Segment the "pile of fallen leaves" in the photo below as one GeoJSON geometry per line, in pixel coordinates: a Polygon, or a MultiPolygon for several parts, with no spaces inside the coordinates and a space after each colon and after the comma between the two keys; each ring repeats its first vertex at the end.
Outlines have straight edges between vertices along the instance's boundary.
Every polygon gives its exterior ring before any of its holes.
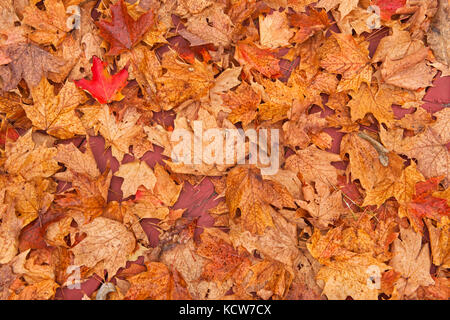
{"type": "Polygon", "coordinates": [[[319,0],[130,0],[0,0],[0,299],[57,299],[74,297],[90,299],[448,299],[450,171],[449,46],[449,6],[447,0],[319,0]],[[193,121],[201,121],[203,128],[279,129],[280,135],[280,168],[275,175],[261,175],[262,164],[185,164],[172,162],[170,156],[175,145],[170,136],[174,129],[193,131],[193,121]],[[433,84],[439,82],[445,96],[437,103],[423,103],[433,84]]]}

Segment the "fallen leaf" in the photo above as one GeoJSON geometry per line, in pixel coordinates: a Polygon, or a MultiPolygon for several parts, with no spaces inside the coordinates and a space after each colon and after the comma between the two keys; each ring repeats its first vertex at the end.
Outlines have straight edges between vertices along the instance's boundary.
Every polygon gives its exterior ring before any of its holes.
{"type": "Polygon", "coordinates": [[[45,0],[43,2],[46,10],[41,10],[33,3],[25,8],[23,12],[23,18],[22,22],[34,28],[34,30],[28,35],[30,39],[37,43],[46,45],[51,44],[58,46],[65,37],[67,33],[71,31],[71,27],[69,27],[67,22],[69,17],[66,14],[66,9],[63,2],[60,0],[45,0]]]}
{"type": "Polygon", "coordinates": [[[433,65],[438,69],[442,71],[442,75],[446,76],[450,75],[450,45],[448,40],[450,35],[450,26],[448,17],[449,15],[449,6],[448,2],[443,1],[439,1],[438,9],[432,21],[432,25],[427,34],[427,42],[432,50],[435,56],[437,61],[433,65]]]}
{"type": "Polygon", "coordinates": [[[32,43],[18,43],[7,48],[6,52],[12,61],[8,64],[0,67],[1,72],[2,88],[5,92],[15,88],[21,79],[23,78],[30,87],[34,87],[38,85],[41,79],[41,77],[46,75],[50,72],[58,72],[60,65],[61,67],[64,63],[61,59],[56,57],[32,43]]]}
{"type": "Polygon", "coordinates": [[[450,264],[450,251],[449,230],[449,226],[448,219],[439,224],[435,227],[431,221],[432,220],[427,219],[426,222],[430,237],[430,243],[432,255],[432,260],[434,265],[439,266],[447,269],[450,264]]]}
{"type": "Polygon", "coordinates": [[[281,76],[281,72],[279,64],[279,61],[271,51],[267,49],[261,49],[254,45],[249,44],[245,43],[240,43],[237,45],[235,57],[244,67],[244,71],[247,67],[248,70],[253,69],[257,70],[262,74],[270,78],[277,78],[281,76]]]}
{"type": "Polygon", "coordinates": [[[274,11],[273,13],[265,17],[261,16],[259,17],[260,37],[260,42],[263,47],[270,48],[276,48],[290,45],[289,44],[289,40],[293,37],[294,31],[289,28],[288,24],[288,20],[285,12],[274,11]]]}
{"type": "Polygon", "coordinates": [[[7,143],[6,147],[8,158],[5,163],[5,167],[9,173],[19,175],[26,180],[30,180],[39,177],[50,177],[61,168],[54,159],[57,152],[56,148],[52,147],[49,148],[42,145],[36,145],[32,138],[32,131],[30,130],[22,136],[16,141],[7,143]]]}
{"type": "Polygon", "coordinates": [[[142,185],[151,190],[153,189],[155,185],[157,180],[154,173],[150,167],[145,162],[139,161],[135,161],[125,164],[121,165],[119,169],[115,174],[115,176],[122,177],[124,181],[121,187],[123,193],[123,197],[126,198],[132,195],[135,195],[138,188],[142,185]]]}
{"type": "Polygon", "coordinates": [[[415,136],[406,138],[399,141],[398,145],[394,147],[394,151],[407,155],[408,157],[417,159],[417,166],[420,172],[427,178],[429,178],[443,175],[445,178],[444,183],[447,187],[450,177],[449,160],[450,159],[447,145],[450,140],[450,136],[448,128],[448,119],[450,115],[450,109],[446,108],[434,114],[437,120],[434,124],[428,127],[421,133],[415,136]]]}
{"type": "Polygon", "coordinates": [[[368,51],[364,43],[359,43],[350,35],[333,33],[333,39],[336,41],[339,51],[331,51],[326,53],[324,59],[320,62],[320,66],[324,68],[331,73],[341,74],[342,78],[338,86],[338,91],[351,90],[357,91],[362,83],[370,85],[372,77],[372,69],[369,62],[368,51]]]}
{"type": "Polygon", "coordinates": [[[403,283],[398,283],[399,289],[404,295],[408,296],[416,290],[420,286],[428,286],[434,284],[434,280],[430,276],[431,259],[430,257],[428,244],[422,246],[422,236],[411,229],[400,228],[400,235],[401,239],[394,240],[393,249],[394,256],[390,262],[390,264],[396,271],[400,272],[404,280],[403,283]]]}
{"type": "Polygon", "coordinates": [[[115,4],[110,6],[112,16],[112,20],[108,21],[103,19],[96,23],[100,30],[100,35],[109,42],[111,46],[107,54],[112,55],[117,55],[126,50],[130,49],[142,39],[147,31],[151,28],[154,23],[154,12],[151,10],[141,15],[136,21],[131,17],[123,0],[118,0],[115,4]]]}
{"type": "Polygon", "coordinates": [[[124,97],[120,92],[127,84],[128,74],[127,67],[117,73],[111,76],[106,69],[107,63],[101,61],[98,57],[94,56],[91,70],[93,75],[92,80],[83,79],[75,81],[76,86],[90,93],[96,100],[102,104],[105,104],[114,101],[121,101],[124,97]]]}
{"type": "Polygon", "coordinates": [[[186,288],[186,284],[182,277],[178,273],[177,271],[171,272],[165,264],[157,262],[146,263],[147,271],[140,273],[129,278],[126,280],[131,284],[124,298],[126,300],[181,300],[179,299],[188,300],[191,298],[189,293],[186,288]]]}
{"type": "MultiPolygon", "coordinates": [[[[78,231],[86,234],[87,237],[70,250],[74,255],[74,264],[80,266],[85,266],[93,269],[97,264],[101,263],[102,268],[108,272],[108,277],[113,277],[120,268],[124,267],[129,256],[135,248],[135,239],[132,233],[122,224],[113,220],[101,217],[98,217],[91,222],[79,227],[78,231]]],[[[103,277],[103,274],[98,275],[103,277]]]]}
{"type": "Polygon", "coordinates": [[[105,139],[105,148],[111,146],[112,154],[117,160],[122,161],[126,153],[129,153],[129,147],[133,145],[138,145],[138,143],[144,139],[144,133],[141,127],[136,124],[141,115],[134,109],[129,109],[125,112],[122,120],[118,122],[107,106],[103,106],[98,114],[99,131],[105,139]]]}
{"type": "Polygon", "coordinates": [[[396,14],[397,10],[397,9],[401,8],[405,5],[407,1],[405,0],[385,1],[387,0],[375,0],[370,2],[372,3],[380,8],[381,18],[384,20],[390,20],[392,16],[392,15],[396,14]]]}
{"type": "Polygon", "coordinates": [[[17,253],[18,249],[18,239],[19,233],[22,227],[22,223],[16,215],[15,210],[13,205],[7,205],[1,204],[1,216],[2,222],[0,226],[0,263],[5,264],[11,261],[17,253]]]}
{"type": "Polygon", "coordinates": [[[66,83],[56,96],[53,91],[54,89],[44,77],[38,85],[31,90],[34,102],[34,105],[25,105],[24,108],[28,118],[32,121],[34,127],[41,130],[45,130],[47,133],[63,139],[71,138],[77,135],[83,135],[85,131],[80,120],[76,115],[75,110],[78,106],[88,99],[81,91],[77,89],[73,83],[66,83]]]}
{"type": "Polygon", "coordinates": [[[245,229],[254,234],[264,234],[266,227],[273,226],[272,218],[270,212],[270,204],[280,208],[293,206],[293,199],[285,187],[272,181],[263,180],[257,168],[236,167],[229,174],[227,178],[227,188],[225,197],[230,211],[231,218],[235,218],[237,209],[241,209],[241,215],[240,220],[245,229]]]}
{"type": "Polygon", "coordinates": [[[355,300],[378,300],[378,296],[380,292],[376,285],[368,285],[372,283],[370,271],[373,269],[378,270],[379,274],[389,269],[389,266],[367,255],[359,255],[346,260],[340,261],[340,260],[332,262],[321,268],[317,274],[317,279],[325,281],[323,292],[329,300],[344,300],[349,296],[355,300]]]}
{"type": "Polygon", "coordinates": [[[320,181],[326,185],[336,185],[337,183],[338,174],[335,167],[333,167],[331,163],[341,161],[341,157],[336,154],[321,150],[314,146],[310,146],[302,150],[297,151],[295,155],[293,155],[286,160],[286,168],[297,173],[300,173],[305,182],[309,183],[320,181]]]}

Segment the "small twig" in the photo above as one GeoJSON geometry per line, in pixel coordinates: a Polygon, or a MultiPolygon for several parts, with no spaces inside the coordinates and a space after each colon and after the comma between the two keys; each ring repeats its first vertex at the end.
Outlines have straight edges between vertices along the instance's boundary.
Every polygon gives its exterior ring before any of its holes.
{"type": "Polygon", "coordinates": [[[377,151],[379,155],[379,160],[382,165],[386,167],[387,167],[389,163],[389,159],[387,155],[389,152],[381,143],[374,139],[370,136],[363,132],[358,132],[358,136],[363,139],[369,142],[377,151]]]}

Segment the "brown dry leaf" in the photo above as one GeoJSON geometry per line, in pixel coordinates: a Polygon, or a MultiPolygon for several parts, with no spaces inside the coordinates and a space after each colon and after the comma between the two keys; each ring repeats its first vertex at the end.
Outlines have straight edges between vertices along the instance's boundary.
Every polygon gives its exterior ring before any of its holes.
{"type": "Polygon", "coordinates": [[[426,219],[426,224],[429,232],[430,240],[431,251],[433,259],[433,264],[437,266],[441,266],[444,268],[448,268],[450,264],[450,252],[449,229],[449,221],[447,217],[445,220],[443,219],[442,223],[438,223],[437,227],[435,227],[430,219],[426,219]]]}
{"type": "Polygon", "coordinates": [[[262,49],[254,45],[249,44],[245,43],[238,43],[235,54],[235,59],[244,67],[244,71],[248,73],[251,69],[255,69],[267,77],[272,78],[277,78],[281,75],[280,71],[279,59],[275,57],[274,53],[270,50],[266,49],[262,49]]]}
{"type": "Polygon", "coordinates": [[[197,1],[191,0],[181,0],[180,2],[188,12],[192,14],[196,14],[200,13],[205,9],[213,4],[213,0],[201,0],[197,1]]]}
{"type": "Polygon", "coordinates": [[[406,31],[401,30],[401,26],[395,23],[392,29],[392,34],[381,39],[372,59],[372,62],[380,62],[384,61],[388,58],[395,60],[401,59],[403,57],[407,54],[408,50],[412,50],[423,49],[424,46],[422,41],[412,39],[410,33],[406,31]]]}
{"type": "Polygon", "coordinates": [[[414,162],[402,171],[400,176],[398,177],[387,178],[377,183],[373,189],[368,191],[364,200],[363,206],[370,205],[375,205],[379,206],[392,196],[395,197],[400,204],[405,204],[410,201],[415,193],[415,186],[417,182],[424,181],[425,179],[421,173],[417,170],[414,162]]]}
{"type": "Polygon", "coordinates": [[[356,300],[378,300],[378,295],[382,292],[374,286],[371,286],[370,270],[374,269],[378,270],[380,274],[389,269],[389,266],[368,255],[358,255],[346,260],[339,260],[332,262],[321,268],[317,274],[317,279],[325,281],[323,292],[329,300],[344,300],[349,296],[356,300]]]}
{"type": "Polygon", "coordinates": [[[209,281],[201,279],[201,275],[203,274],[203,268],[208,260],[199,255],[195,251],[195,246],[192,240],[191,240],[184,244],[180,244],[167,251],[163,252],[162,261],[167,265],[171,266],[178,271],[186,282],[189,292],[194,299],[218,299],[224,296],[227,291],[233,286],[232,280],[226,281],[225,282],[209,281]]]}
{"type": "Polygon", "coordinates": [[[3,300],[7,300],[11,293],[9,288],[10,286],[16,278],[17,276],[13,273],[12,268],[9,264],[3,264],[0,268],[0,299],[3,300]]]}
{"type": "Polygon", "coordinates": [[[337,185],[338,170],[330,163],[341,161],[341,157],[339,155],[321,150],[312,145],[304,149],[297,151],[295,155],[293,155],[286,160],[286,168],[301,175],[306,183],[310,184],[313,182],[320,182],[326,185],[337,185]]]}
{"type": "Polygon", "coordinates": [[[359,91],[351,93],[352,98],[348,104],[350,108],[352,122],[363,118],[368,113],[372,113],[379,122],[390,126],[395,118],[391,106],[394,102],[394,97],[391,90],[381,86],[377,91],[376,87],[370,87],[366,84],[362,84],[359,91]]]}
{"type": "MultiPolygon", "coordinates": [[[[70,250],[74,255],[74,264],[80,266],[85,266],[90,268],[94,268],[100,263],[101,267],[107,271],[110,278],[115,275],[119,268],[124,267],[129,256],[135,248],[136,241],[132,233],[122,224],[113,220],[101,217],[97,217],[92,222],[82,225],[78,228],[78,232],[87,234],[85,238],[70,250]]],[[[98,275],[103,277],[103,273],[98,275]]]]}
{"type": "Polygon", "coordinates": [[[449,3],[444,1],[438,1],[438,9],[432,21],[432,24],[427,34],[427,42],[432,50],[435,56],[437,61],[433,63],[433,66],[440,70],[443,76],[450,76],[450,44],[448,39],[450,38],[449,7],[449,3]]]}
{"type": "Polygon", "coordinates": [[[295,224],[288,221],[273,209],[272,210],[272,214],[274,217],[274,227],[268,227],[263,235],[256,235],[245,229],[239,225],[231,224],[230,237],[235,247],[242,246],[249,252],[256,252],[264,258],[268,258],[279,261],[291,268],[294,269],[296,261],[299,259],[300,252],[298,247],[297,228],[295,224]]]}
{"type": "Polygon", "coordinates": [[[246,83],[242,83],[235,91],[230,91],[222,95],[222,99],[224,106],[225,106],[232,110],[228,116],[228,119],[234,124],[238,122],[242,122],[243,127],[247,127],[257,116],[257,109],[261,100],[260,95],[251,88],[251,86],[246,83]]]}
{"type": "MultiPolygon", "coordinates": [[[[363,139],[360,134],[351,133],[344,136],[341,146],[341,154],[349,153],[350,159],[350,164],[346,171],[351,172],[353,180],[358,179],[365,190],[369,195],[376,187],[382,190],[386,189],[378,185],[381,183],[389,183],[386,181],[397,181],[400,177],[403,165],[403,161],[401,157],[394,153],[385,154],[383,150],[379,149],[377,142],[370,142],[366,139],[363,139]],[[387,159],[387,165],[385,162],[387,159]]],[[[371,194],[368,200],[370,202],[384,203],[384,197],[394,195],[380,194],[381,198],[371,194]]],[[[377,189],[374,194],[381,193],[377,189]]]]}
{"type": "Polygon", "coordinates": [[[4,113],[6,118],[11,121],[14,121],[15,125],[19,128],[27,129],[31,126],[30,121],[26,116],[20,96],[14,93],[6,93],[0,97],[0,112],[4,113]]]}
{"type": "Polygon", "coordinates": [[[88,99],[84,93],[76,87],[73,82],[66,83],[56,96],[54,93],[54,87],[43,77],[38,86],[34,87],[31,91],[34,101],[34,105],[23,105],[28,118],[32,121],[34,127],[40,130],[44,130],[48,133],[62,139],[66,139],[71,138],[75,135],[80,135],[85,134],[85,130],[82,125],[81,121],[76,115],[75,110],[80,104],[84,103],[88,99]]]}
{"type": "Polygon", "coordinates": [[[69,16],[66,13],[66,9],[62,0],[43,0],[45,10],[40,10],[36,5],[37,1],[31,1],[31,4],[24,9],[23,14],[23,23],[33,27],[33,31],[28,35],[31,40],[40,44],[52,44],[57,47],[65,37],[67,33],[71,31],[72,26],[69,26],[68,20],[69,16]]]}
{"type": "Polygon", "coordinates": [[[372,69],[368,55],[367,43],[358,43],[351,35],[334,33],[332,38],[335,42],[332,50],[326,52],[324,57],[319,65],[331,73],[341,74],[342,78],[338,86],[338,91],[350,90],[357,91],[362,83],[370,85],[372,77],[372,69]]]}
{"type": "Polygon", "coordinates": [[[132,195],[135,195],[138,188],[142,185],[151,190],[153,189],[156,183],[157,179],[152,169],[148,166],[146,162],[140,161],[134,161],[129,163],[121,165],[119,169],[115,174],[115,176],[122,177],[124,180],[121,188],[123,192],[123,197],[126,198],[132,195]]]}
{"type": "Polygon", "coordinates": [[[65,238],[73,231],[73,227],[71,225],[74,218],[67,216],[58,221],[55,222],[49,225],[46,231],[45,238],[46,242],[53,246],[64,247],[68,247],[67,242],[66,244],[65,238]]]}
{"type": "Polygon", "coordinates": [[[182,184],[176,184],[174,180],[170,176],[168,172],[159,164],[156,164],[154,168],[154,173],[156,177],[156,181],[154,189],[154,194],[162,201],[164,205],[169,206],[173,206],[176,202],[179,196],[183,186],[182,184]]]}
{"type": "Polygon", "coordinates": [[[326,234],[322,235],[322,232],[316,228],[309,242],[306,246],[311,255],[322,264],[325,264],[334,260],[337,258],[342,260],[349,259],[359,253],[367,253],[368,248],[370,251],[371,240],[367,233],[363,232],[363,230],[358,230],[350,229],[346,234],[356,235],[356,240],[353,244],[353,246],[358,246],[358,250],[354,251],[350,250],[355,248],[346,248],[344,240],[343,227],[338,227],[329,230],[326,234]]]}
{"type": "Polygon", "coordinates": [[[418,295],[419,299],[424,300],[448,300],[450,296],[449,288],[450,284],[450,280],[448,278],[438,277],[439,278],[434,278],[435,284],[428,286],[419,288],[418,295]]]}
{"type": "MultiPolygon", "coordinates": [[[[322,130],[328,125],[328,121],[325,119],[320,117],[320,113],[308,115],[304,113],[297,117],[297,119],[288,121],[283,124],[283,129],[284,137],[286,144],[294,149],[297,148],[306,149],[311,142],[316,143],[318,135],[323,134],[322,130]]],[[[320,148],[321,144],[318,143],[320,148]]]]}
{"type": "Polygon", "coordinates": [[[292,41],[298,43],[302,43],[315,34],[316,32],[321,31],[329,27],[328,17],[325,11],[317,11],[311,8],[309,14],[299,13],[293,14],[289,16],[289,23],[293,26],[300,28],[296,33],[292,41]]]}
{"type": "Polygon", "coordinates": [[[9,262],[16,256],[18,249],[18,239],[22,224],[21,220],[17,216],[13,204],[8,205],[2,204],[0,210],[1,208],[1,217],[0,215],[2,221],[0,227],[0,263],[5,264],[9,262]]]}
{"type": "Polygon", "coordinates": [[[132,213],[142,219],[149,218],[154,218],[162,220],[166,220],[170,212],[169,208],[164,205],[163,201],[153,194],[153,192],[147,190],[139,189],[139,195],[131,206],[132,213]]]}
{"type": "Polygon", "coordinates": [[[263,47],[270,48],[275,48],[287,46],[289,45],[289,41],[292,37],[294,35],[294,31],[289,28],[287,16],[285,11],[281,12],[275,11],[269,15],[265,17],[261,16],[259,18],[260,38],[260,42],[263,47]]]}
{"type": "Polygon", "coordinates": [[[308,100],[301,103],[297,102],[303,100],[303,96],[305,89],[302,84],[296,81],[290,81],[287,85],[278,80],[272,81],[268,79],[261,79],[260,82],[264,86],[264,90],[260,90],[264,101],[259,107],[259,111],[258,115],[261,120],[269,120],[273,123],[286,119],[290,110],[293,108],[293,104],[297,103],[301,105],[300,109],[312,101],[308,100]]]}
{"type": "MultiPolygon", "coordinates": [[[[65,61],[65,64],[60,68],[60,72],[56,73],[52,72],[49,73],[49,79],[57,83],[62,83],[73,70],[76,65],[79,64],[83,57],[82,56],[83,52],[82,45],[73,36],[69,36],[64,39],[55,55],[61,58],[65,61]]],[[[85,64],[86,69],[90,69],[89,64],[85,64]]],[[[84,77],[74,79],[78,80],[84,77]]]]}
{"type": "Polygon", "coordinates": [[[189,18],[186,24],[186,27],[189,33],[195,37],[187,36],[185,32],[180,32],[180,34],[190,41],[192,46],[211,43],[218,47],[227,47],[230,45],[232,38],[233,24],[229,16],[223,12],[224,7],[217,3],[213,7],[209,8],[198,15],[193,16],[189,18]]]}
{"type": "Polygon", "coordinates": [[[428,48],[424,48],[421,50],[406,56],[398,60],[391,60],[388,56],[386,59],[381,68],[381,74],[385,83],[411,90],[415,90],[426,87],[431,86],[432,81],[436,74],[436,71],[427,65],[424,59],[428,56],[428,48]]]}
{"type": "Polygon", "coordinates": [[[258,296],[265,300],[267,300],[272,297],[274,299],[283,299],[286,295],[293,279],[293,273],[285,267],[285,265],[277,261],[265,260],[254,265],[249,268],[252,273],[252,275],[247,285],[247,290],[251,292],[256,292],[258,296]]]}
{"type": "Polygon", "coordinates": [[[375,228],[369,216],[365,215],[353,226],[347,227],[341,226],[331,229],[324,235],[316,228],[310,242],[306,245],[313,257],[323,264],[338,259],[347,259],[359,254],[369,254],[381,261],[388,261],[392,256],[389,250],[389,245],[396,239],[397,235],[395,231],[397,224],[391,219],[378,221],[375,228]]]}
{"type": "Polygon", "coordinates": [[[51,176],[61,168],[54,159],[57,152],[57,148],[51,147],[49,148],[43,145],[38,145],[33,141],[31,129],[27,133],[22,136],[15,142],[11,142],[7,144],[7,155],[8,157],[5,163],[6,170],[11,174],[19,175],[23,178],[28,181],[34,178],[44,177],[46,178],[51,176]]]}
{"type": "Polygon", "coordinates": [[[112,154],[118,161],[122,161],[125,154],[129,153],[129,147],[136,145],[136,146],[145,141],[145,135],[141,126],[137,126],[137,122],[141,115],[137,111],[136,109],[132,108],[126,110],[121,121],[117,121],[113,114],[112,115],[107,105],[103,105],[97,115],[99,126],[99,131],[105,139],[105,147],[111,146],[112,154]]]}
{"type": "Polygon", "coordinates": [[[186,284],[184,280],[177,271],[171,272],[165,264],[158,262],[151,262],[146,264],[147,271],[138,274],[126,279],[130,284],[130,286],[124,297],[125,300],[187,300],[191,298],[189,293],[186,288],[186,284]]]}
{"type": "Polygon", "coordinates": [[[27,286],[17,294],[13,292],[9,298],[9,300],[48,300],[54,297],[56,290],[59,286],[55,281],[51,280],[43,280],[43,281],[27,286]]]}
{"type": "Polygon", "coordinates": [[[311,196],[304,192],[305,200],[296,200],[296,204],[301,208],[306,210],[311,215],[312,219],[308,219],[316,228],[324,229],[336,222],[341,215],[348,212],[348,208],[343,206],[342,198],[343,196],[341,191],[330,192],[327,188],[325,191],[321,190],[311,196]]]}
{"type": "Polygon", "coordinates": [[[370,19],[373,17],[373,13],[369,12],[367,9],[359,8],[361,7],[356,7],[348,14],[344,16],[339,13],[340,12],[334,11],[332,12],[334,17],[337,22],[337,25],[342,32],[348,34],[352,34],[353,30],[355,31],[356,35],[360,36],[364,32],[370,33],[373,29],[371,29],[370,19]]]}
{"type": "Polygon", "coordinates": [[[162,75],[161,70],[160,63],[156,55],[153,51],[149,51],[145,45],[137,44],[131,51],[122,53],[120,59],[117,63],[119,68],[122,69],[129,65],[128,72],[129,74],[128,79],[130,80],[135,79],[138,83],[140,87],[144,89],[143,92],[146,95],[153,95],[156,91],[156,84],[154,83],[155,79],[162,75]]]}
{"type": "Polygon", "coordinates": [[[393,28],[393,34],[381,40],[372,60],[373,62],[384,61],[380,68],[382,78],[386,83],[403,88],[413,90],[429,86],[436,73],[431,67],[427,66],[425,59],[428,57],[428,48],[425,47],[422,41],[412,39],[410,33],[406,31],[401,31],[397,23],[393,28]]]}
{"type": "Polygon", "coordinates": [[[273,181],[263,180],[258,169],[251,167],[245,167],[241,166],[233,169],[227,176],[227,188],[225,196],[230,213],[232,219],[236,217],[236,210],[241,209],[241,215],[240,220],[243,227],[247,230],[254,234],[263,234],[266,228],[273,225],[272,218],[270,212],[270,205],[280,208],[287,207],[294,207],[293,199],[285,187],[273,181]]]}
{"type": "Polygon", "coordinates": [[[349,13],[356,7],[357,7],[359,1],[357,0],[346,0],[342,1],[338,0],[320,0],[317,5],[318,7],[325,8],[326,11],[331,11],[329,10],[336,8],[339,4],[339,12],[341,13],[341,17],[344,17],[349,13]]]}
{"type": "MultiPolygon", "coordinates": [[[[182,129],[177,133],[189,133],[189,137],[183,134],[182,136],[176,135],[169,137],[171,133],[158,127],[149,130],[148,127],[146,130],[149,135],[149,140],[154,141],[165,148],[163,154],[172,158],[172,161],[166,161],[172,172],[195,175],[223,176],[228,168],[233,167],[235,164],[221,164],[222,160],[220,150],[220,141],[215,139],[223,139],[223,133],[215,134],[208,137],[203,137],[203,133],[208,130],[213,128],[216,133],[219,128],[224,129],[237,129],[230,122],[224,121],[223,128],[219,125],[218,121],[211,112],[197,103],[189,103],[183,110],[174,121],[175,126],[174,130],[182,129]],[[202,155],[208,155],[204,157],[198,155],[194,158],[196,141],[202,141],[202,155]],[[185,147],[190,145],[190,151],[183,149],[185,147]],[[191,163],[186,163],[181,159],[187,159],[191,163]]],[[[236,142],[234,147],[243,147],[237,144],[236,142]]]]}
{"type": "Polygon", "coordinates": [[[242,67],[235,67],[224,70],[215,80],[215,84],[210,90],[210,98],[212,109],[217,113],[222,110],[229,112],[230,110],[223,105],[222,94],[231,89],[239,85],[242,82],[238,79],[242,71],[242,67]]]}
{"type": "Polygon", "coordinates": [[[427,128],[421,133],[415,136],[406,138],[398,141],[397,145],[393,146],[393,150],[406,155],[417,160],[418,164],[417,166],[420,172],[427,178],[443,175],[445,178],[444,185],[448,186],[448,182],[450,178],[450,157],[447,145],[450,141],[450,131],[448,128],[450,113],[450,108],[446,108],[434,114],[437,119],[435,123],[427,128]]]}
{"type": "Polygon", "coordinates": [[[29,284],[35,284],[47,280],[55,280],[55,269],[54,264],[56,262],[52,256],[50,251],[44,248],[33,251],[29,249],[20,253],[12,262],[13,270],[16,274],[20,274],[23,279],[29,284]]]}
{"type": "Polygon", "coordinates": [[[102,175],[98,168],[90,147],[87,145],[86,151],[83,153],[72,144],[58,146],[58,153],[55,158],[59,162],[63,163],[68,170],[58,173],[54,176],[59,180],[72,183],[70,184],[76,192],[76,194],[71,193],[71,189],[68,190],[64,197],[57,200],[58,204],[63,207],[69,209],[82,213],[85,217],[90,218],[96,217],[104,213],[106,209],[106,204],[110,183],[112,176],[112,171],[106,170],[102,175]]]}
{"type": "Polygon", "coordinates": [[[287,300],[323,300],[326,298],[322,295],[322,291],[316,281],[315,276],[320,268],[320,263],[311,256],[307,250],[302,250],[302,253],[299,258],[299,263],[294,273],[295,275],[286,299],[287,300]]]}
{"type": "Polygon", "coordinates": [[[7,48],[6,52],[12,61],[8,65],[0,66],[0,77],[2,86],[2,90],[7,91],[14,89],[22,78],[23,78],[30,87],[34,87],[38,85],[42,76],[46,76],[50,72],[59,72],[59,67],[63,65],[64,63],[61,59],[56,57],[32,43],[18,43],[7,48]]]}
{"type": "Polygon", "coordinates": [[[178,59],[177,55],[173,52],[169,52],[164,55],[161,66],[168,71],[160,77],[156,79],[157,95],[161,102],[161,106],[163,110],[169,110],[190,99],[198,99],[207,95],[214,84],[214,75],[210,66],[197,60],[191,65],[178,59]]]}
{"type": "MultiPolygon", "coordinates": [[[[58,152],[55,158],[58,162],[62,163],[74,174],[83,174],[89,177],[94,178],[98,177],[100,174],[98,167],[91,150],[88,144],[85,152],[81,152],[75,145],[70,143],[65,145],[58,145],[58,152]]],[[[75,179],[71,177],[66,180],[71,181],[75,179]]]]}
{"type": "Polygon", "coordinates": [[[23,226],[25,226],[37,218],[40,213],[45,213],[51,205],[54,199],[55,186],[51,181],[43,179],[35,179],[29,182],[24,181],[20,178],[16,178],[7,189],[7,199],[11,199],[11,203],[15,201],[16,205],[15,209],[23,222],[23,226]]]}
{"type": "Polygon", "coordinates": [[[431,126],[434,121],[431,115],[426,111],[422,108],[418,108],[414,113],[405,115],[402,119],[400,119],[398,123],[402,128],[413,131],[417,134],[425,130],[427,126],[431,126]]]}
{"type": "Polygon", "coordinates": [[[411,228],[408,229],[400,228],[400,235],[401,239],[395,239],[393,246],[393,257],[389,264],[396,270],[402,274],[402,280],[396,284],[401,295],[409,296],[420,286],[428,286],[434,284],[434,282],[430,275],[431,260],[429,252],[429,248],[428,244],[422,246],[422,236],[411,228]]]}
{"type": "Polygon", "coordinates": [[[80,13],[79,38],[76,39],[82,51],[82,52],[78,60],[77,59],[69,75],[69,80],[80,80],[80,79],[92,76],[90,59],[94,56],[96,56],[102,59],[106,48],[102,48],[102,40],[99,34],[99,31],[94,22],[91,16],[91,11],[96,4],[94,1],[87,1],[80,4],[80,13]]]}
{"type": "Polygon", "coordinates": [[[209,281],[224,282],[237,275],[241,270],[241,266],[248,263],[248,255],[244,249],[242,253],[239,247],[234,248],[228,236],[218,229],[205,229],[201,236],[201,241],[196,250],[197,254],[207,259],[200,278],[209,281]]]}

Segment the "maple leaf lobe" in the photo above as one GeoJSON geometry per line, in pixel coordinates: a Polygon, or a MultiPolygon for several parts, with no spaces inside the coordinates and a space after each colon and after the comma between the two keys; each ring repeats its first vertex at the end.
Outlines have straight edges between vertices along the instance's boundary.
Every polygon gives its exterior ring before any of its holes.
{"type": "Polygon", "coordinates": [[[117,73],[111,76],[106,68],[107,64],[99,59],[96,55],[93,58],[93,64],[91,69],[93,74],[92,80],[83,79],[75,81],[76,86],[90,93],[99,103],[104,104],[114,101],[118,101],[122,100],[124,96],[119,92],[127,85],[128,73],[127,66],[117,73]]]}

